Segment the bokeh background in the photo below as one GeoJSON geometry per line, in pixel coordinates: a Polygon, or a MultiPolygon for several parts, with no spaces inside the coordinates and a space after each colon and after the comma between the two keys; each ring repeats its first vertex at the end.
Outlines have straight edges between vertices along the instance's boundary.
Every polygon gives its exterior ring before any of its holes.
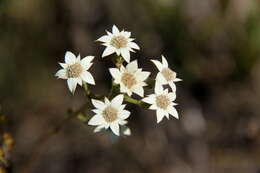
{"type": "Polygon", "coordinates": [[[104,173],[118,172],[123,173],[140,173],[144,172],[157,173],[260,173],[260,26],[260,0],[113,0],[0,0],[0,101],[3,113],[8,118],[7,129],[14,136],[15,144],[12,152],[9,172],[52,173],[83,173],[87,172],[104,173]],[[105,94],[109,92],[110,76],[107,69],[113,66],[109,58],[100,59],[104,47],[93,41],[105,34],[105,30],[111,30],[113,24],[132,32],[133,36],[141,47],[141,51],[132,55],[132,59],[138,59],[139,65],[155,74],[157,69],[147,60],[159,59],[162,53],[167,57],[171,66],[184,81],[177,84],[177,98],[180,121],[173,118],[169,120],[164,119],[160,124],[156,124],[155,112],[141,109],[132,105],[127,106],[132,110],[129,126],[132,130],[132,136],[116,139],[105,133],[92,134],[93,128],[86,125],[77,119],[71,120],[55,135],[45,140],[45,136],[66,118],[68,109],[76,110],[86,101],[82,89],[78,88],[74,96],[69,92],[65,81],[56,79],[54,75],[59,68],[58,63],[63,61],[65,51],[69,50],[83,56],[92,55],[96,56],[95,63],[91,70],[96,80],[97,86],[90,88],[94,93],[105,94]]]}

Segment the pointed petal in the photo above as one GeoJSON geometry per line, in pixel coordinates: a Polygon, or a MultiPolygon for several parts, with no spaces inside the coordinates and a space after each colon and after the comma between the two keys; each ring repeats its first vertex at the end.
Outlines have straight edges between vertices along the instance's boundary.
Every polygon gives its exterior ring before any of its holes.
{"type": "Polygon", "coordinates": [[[130,38],[131,34],[131,32],[126,31],[122,31],[121,33],[124,37],[129,38],[130,38]]]}
{"type": "Polygon", "coordinates": [[[95,115],[89,120],[88,125],[97,126],[95,125],[100,125],[104,123],[104,119],[102,115],[95,115]]]}
{"type": "Polygon", "coordinates": [[[161,71],[163,68],[163,66],[160,61],[156,60],[151,60],[156,66],[159,71],[161,71]]]}
{"type": "Polygon", "coordinates": [[[143,71],[139,71],[141,72],[136,72],[136,77],[138,81],[143,81],[147,79],[151,73],[149,72],[143,71]]]}
{"type": "Polygon", "coordinates": [[[55,75],[57,77],[61,79],[67,79],[67,75],[65,70],[63,69],[59,70],[55,75]]]}
{"type": "Polygon", "coordinates": [[[111,37],[109,35],[105,35],[103,36],[98,39],[97,40],[97,41],[104,42],[110,42],[111,41],[111,37]]]}
{"type": "Polygon", "coordinates": [[[111,68],[109,69],[110,73],[114,79],[122,78],[121,77],[121,71],[120,73],[119,69],[115,68],[111,68]]]}
{"type": "Polygon", "coordinates": [[[106,47],[106,48],[103,53],[102,56],[103,57],[109,56],[110,55],[114,53],[115,52],[115,48],[111,46],[110,46],[106,47]]]}
{"type": "Polygon", "coordinates": [[[172,92],[170,92],[169,94],[168,92],[168,96],[170,100],[170,101],[174,101],[176,98],[176,93],[172,92]]]}
{"type": "Polygon", "coordinates": [[[152,95],[151,95],[142,99],[142,101],[147,103],[150,104],[155,104],[156,100],[154,99],[156,99],[154,94],[152,95]]]}
{"type": "Polygon", "coordinates": [[[127,65],[126,67],[127,71],[131,72],[135,72],[138,68],[137,60],[135,60],[133,61],[128,64],[127,65]]]}
{"type": "Polygon", "coordinates": [[[125,110],[124,110],[120,112],[119,113],[119,117],[123,119],[127,119],[129,117],[131,113],[129,111],[125,110]]]}
{"type": "Polygon", "coordinates": [[[144,91],[143,87],[139,85],[135,85],[132,89],[132,91],[141,97],[144,97],[144,91]]]}
{"type": "Polygon", "coordinates": [[[115,135],[119,136],[119,124],[117,123],[112,123],[110,126],[110,127],[112,131],[115,135]]]}
{"type": "Polygon", "coordinates": [[[174,82],[184,81],[182,79],[178,78],[177,78],[173,80],[175,81],[174,82]]]}
{"type": "Polygon", "coordinates": [[[161,122],[164,116],[164,111],[160,109],[159,108],[156,112],[157,119],[157,123],[161,122]]]}
{"type": "Polygon", "coordinates": [[[128,136],[132,135],[131,134],[131,132],[130,128],[127,127],[123,132],[123,135],[128,136]]]}
{"type": "Polygon", "coordinates": [[[72,52],[68,51],[65,53],[65,63],[68,64],[74,64],[76,61],[76,57],[72,52]]]}
{"type": "Polygon", "coordinates": [[[95,99],[91,99],[91,101],[95,108],[102,110],[107,106],[101,101],[95,99]]]}
{"type": "Polygon", "coordinates": [[[91,62],[94,58],[94,56],[88,56],[86,57],[81,60],[81,64],[85,71],[86,70],[87,70],[91,67],[92,63],[91,62]]]}
{"type": "Polygon", "coordinates": [[[61,67],[65,69],[66,67],[67,69],[68,65],[64,63],[59,63],[61,67]]]}
{"type": "Polygon", "coordinates": [[[137,44],[133,42],[129,42],[128,45],[130,47],[134,49],[140,50],[140,48],[137,44]]]}
{"type": "Polygon", "coordinates": [[[149,109],[153,110],[157,110],[159,108],[154,104],[150,106],[149,109]]]}
{"type": "Polygon", "coordinates": [[[162,63],[164,68],[168,68],[168,63],[165,57],[162,55],[162,63]]]}
{"type": "Polygon", "coordinates": [[[74,78],[69,78],[67,81],[67,82],[69,89],[72,93],[73,95],[76,89],[77,84],[77,80],[74,78]]]}
{"type": "Polygon", "coordinates": [[[123,93],[122,95],[121,93],[120,95],[118,95],[112,99],[111,104],[113,106],[116,108],[120,107],[120,105],[122,105],[124,97],[123,93]]]}
{"type": "Polygon", "coordinates": [[[81,79],[87,83],[90,84],[95,85],[95,81],[93,77],[90,72],[86,71],[85,71],[81,73],[81,79]]]}
{"type": "Polygon", "coordinates": [[[168,113],[177,119],[179,119],[178,113],[176,109],[174,107],[170,106],[170,108],[169,106],[167,110],[168,112],[168,113]]]}
{"type": "Polygon", "coordinates": [[[124,58],[127,63],[131,62],[130,61],[130,53],[128,49],[124,48],[121,50],[121,54],[123,58],[124,58]]]}
{"type": "Polygon", "coordinates": [[[119,34],[119,30],[118,29],[114,24],[112,28],[112,33],[115,34],[119,34]]]}
{"type": "Polygon", "coordinates": [[[163,91],[163,87],[160,83],[156,82],[155,85],[155,94],[158,95],[162,94],[164,90],[163,91]]]}
{"type": "Polygon", "coordinates": [[[156,82],[161,83],[159,84],[164,85],[168,83],[166,79],[164,77],[161,72],[158,72],[156,78],[156,82]]]}
{"type": "Polygon", "coordinates": [[[172,80],[170,83],[169,81],[169,84],[171,88],[172,92],[176,92],[176,86],[172,80]]]}
{"type": "Polygon", "coordinates": [[[105,128],[104,125],[100,125],[98,126],[94,129],[94,133],[100,132],[101,131],[105,128]]]}

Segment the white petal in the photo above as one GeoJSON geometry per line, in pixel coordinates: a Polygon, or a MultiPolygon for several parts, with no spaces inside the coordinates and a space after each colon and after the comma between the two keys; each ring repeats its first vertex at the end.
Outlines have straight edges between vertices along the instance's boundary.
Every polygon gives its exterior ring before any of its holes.
{"type": "Polygon", "coordinates": [[[115,52],[115,48],[111,46],[110,46],[106,47],[106,48],[103,53],[102,56],[103,57],[105,57],[114,53],[115,52]]]}
{"type": "Polygon", "coordinates": [[[112,28],[112,33],[115,34],[119,34],[119,30],[118,29],[114,24],[112,28]]]}
{"type": "Polygon", "coordinates": [[[65,63],[68,64],[74,64],[76,61],[76,57],[72,52],[68,51],[65,53],[65,63]]]}
{"type": "Polygon", "coordinates": [[[94,58],[94,56],[88,56],[86,57],[81,60],[81,64],[85,71],[86,70],[87,70],[91,67],[92,63],[91,62],[94,58]]]}
{"type": "Polygon", "coordinates": [[[85,80],[85,82],[90,84],[95,85],[95,82],[93,77],[90,72],[86,71],[85,71],[81,73],[81,77],[84,82],[85,80]]]}
{"type": "Polygon", "coordinates": [[[157,110],[159,108],[154,104],[150,106],[149,109],[153,110],[157,110]]]}
{"type": "Polygon", "coordinates": [[[106,96],[104,99],[106,105],[109,105],[110,103],[110,102],[106,96]]]}
{"type": "Polygon", "coordinates": [[[129,42],[128,45],[130,47],[134,49],[140,50],[140,48],[137,44],[133,42],[129,42]]]}
{"type": "Polygon", "coordinates": [[[104,119],[102,115],[96,115],[94,116],[89,120],[88,125],[97,126],[95,125],[100,125],[104,123],[104,119]]]}
{"type": "Polygon", "coordinates": [[[164,85],[168,83],[166,79],[164,77],[161,72],[158,72],[157,76],[156,77],[156,82],[161,83],[159,84],[164,85]]]}
{"type": "Polygon", "coordinates": [[[156,66],[159,71],[161,71],[163,68],[163,66],[160,61],[156,60],[151,60],[156,66]]]}
{"type": "Polygon", "coordinates": [[[107,106],[101,101],[95,99],[91,99],[91,101],[95,108],[102,110],[107,106]]]}
{"type": "Polygon", "coordinates": [[[80,78],[76,78],[77,84],[80,84],[78,85],[82,86],[82,79],[80,78]]]}
{"type": "Polygon", "coordinates": [[[160,109],[157,109],[156,113],[157,119],[157,123],[161,122],[164,116],[164,111],[160,109]]]}
{"type": "Polygon", "coordinates": [[[106,128],[103,126],[105,125],[99,125],[101,126],[97,126],[94,130],[94,134],[95,133],[102,131],[102,129],[106,128]]]}
{"type": "Polygon", "coordinates": [[[110,127],[112,131],[115,135],[119,136],[119,124],[117,123],[112,123],[110,126],[110,127]]]}
{"type": "Polygon", "coordinates": [[[173,80],[175,82],[184,81],[181,79],[177,78],[173,80]]]}
{"type": "Polygon", "coordinates": [[[162,94],[164,90],[163,91],[163,86],[159,83],[156,82],[155,85],[155,94],[160,95],[158,94],[162,94]]]}
{"type": "Polygon", "coordinates": [[[121,78],[121,71],[120,73],[119,69],[115,68],[111,68],[109,69],[110,73],[114,79],[121,78]]]}
{"type": "Polygon", "coordinates": [[[93,112],[97,114],[101,114],[100,115],[104,112],[102,110],[98,109],[92,109],[93,112]]]}
{"type": "Polygon", "coordinates": [[[129,136],[131,135],[131,131],[130,128],[126,128],[123,132],[124,135],[129,136]]]}
{"type": "Polygon", "coordinates": [[[132,89],[133,92],[142,97],[144,97],[144,91],[143,87],[139,85],[135,85],[132,89]]]}
{"type": "Polygon", "coordinates": [[[76,59],[76,61],[80,62],[81,58],[80,54],[79,54],[76,59]]]}
{"type": "Polygon", "coordinates": [[[128,49],[124,48],[122,49],[121,50],[122,57],[126,60],[125,61],[129,63],[130,61],[130,53],[128,49]]]}
{"type": "Polygon", "coordinates": [[[169,81],[169,84],[171,88],[172,92],[176,92],[176,86],[172,80],[170,83],[169,81]]]}
{"type": "Polygon", "coordinates": [[[70,91],[74,94],[74,93],[76,89],[77,83],[77,79],[75,78],[69,78],[67,81],[68,86],[70,91]]]}
{"type": "Polygon", "coordinates": [[[179,119],[178,113],[176,109],[174,107],[170,106],[170,108],[169,106],[167,110],[168,112],[168,113],[178,119],[179,119]]]}
{"type": "Polygon", "coordinates": [[[111,104],[112,106],[116,108],[120,107],[120,106],[123,102],[124,96],[125,95],[121,94],[117,96],[112,99],[111,104]]]}
{"type": "Polygon", "coordinates": [[[136,72],[136,77],[138,81],[143,81],[147,79],[151,73],[149,72],[144,72],[146,71],[141,72],[137,71],[139,72],[136,72]]]}
{"type": "Polygon", "coordinates": [[[164,68],[168,68],[168,63],[165,57],[162,55],[162,63],[164,68]]]}
{"type": "Polygon", "coordinates": [[[142,99],[142,101],[148,103],[149,104],[153,104],[157,101],[154,99],[156,99],[154,94],[152,95],[151,95],[147,97],[142,99]]]}
{"type": "Polygon", "coordinates": [[[55,75],[57,77],[61,79],[67,79],[67,75],[65,70],[63,69],[59,70],[55,75]]]}
{"type": "Polygon", "coordinates": [[[174,101],[176,98],[176,93],[172,92],[170,92],[170,94],[169,92],[167,96],[169,97],[170,101],[174,101]]]}
{"type": "Polygon", "coordinates": [[[111,41],[111,37],[109,35],[105,35],[103,36],[98,39],[97,40],[97,41],[106,42],[110,42],[111,41]]]}
{"type": "Polygon", "coordinates": [[[131,72],[135,72],[138,68],[137,60],[132,61],[131,63],[127,64],[126,68],[127,70],[127,71],[131,72]]]}
{"type": "Polygon", "coordinates": [[[131,113],[129,111],[125,110],[124,110],[120,112],[119,113],[119,117],[123,119],[127,119],[129,117],[131,113]]]}
{"type": "Polygon", "coordinates": [[[68,65],[64,63],[59,63],[61,67],[65,69],[66,67],[67,69],[68,65]]]}
{"type": "Polygon", "coordinates": [[[124,37],[129,38],[131,36],[131,32],[126,31],[122,31],[121,33],[124,37]]]}

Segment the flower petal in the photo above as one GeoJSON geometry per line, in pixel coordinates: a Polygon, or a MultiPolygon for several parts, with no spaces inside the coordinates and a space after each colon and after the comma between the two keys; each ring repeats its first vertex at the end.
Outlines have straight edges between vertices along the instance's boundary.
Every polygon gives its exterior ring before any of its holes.
{"type": "Polygon", "coordinates": [[[65,53],[65,63],[70,65],[75,63],[76,61],[76,57],[72,52],[68,51],[65,53]]]}
{"type": "Polygon", "coordinates": [[[157,123],[161,122],[164,116],[164,111],[160,109],[157,109],[156,113],[157,119],[157,123]]]}
{"type": "Polygon", "coordinates": [[[73,95],[76,89],[77,83],[77,79],[75,78],[69,78],[67,81],[67,82],[69,89],[72,93],[73,95]]]}
{"type": "Polygon", "coordinates": [[[85,71],[81,73],[81,79],[87,83],[94,85],[95,85],[95,81],[93,77],[90,72],[86,71],[85,71]]]}
{"type": "Polygon", "coordinates": [[[105,35],[103,36],[98,39],[97,40],[97,41],[104,42],[110,42],[111,41],[111,37],[109,35],[105,35]]]}
{"type": "Polygon", "coordinates": [[[67,75],[65,70],[63,69],[59,70],[55,75],[57,77],[61,79],[67,79],[67,75]]]}
{"type": "Polygon", "coordinates": [[[119,30],[118,29],[114,24],[112,28],[112,33],[115,34],[119,34],[119,30]]]}
{"type": "Polygon", "coordinates": [[[105,128],[104,125],[100,125],[98,126],[94,129],[94,133],[100,132],[101,131],[105,128]]]}
{"type": "Polygon", "coordinates": [[[156,60],[151,60],[156,66],[159,71],[161,71],[163,68],[163,66],[160,61],[156,60]]]}
{"type": "Polygon", "coordinates": [[[106,48],[103,53],[102,56],[103,57],[109,56],[110,55],[114,53],[115,52],[115,48],[111,46],[110,46],[106,47],[106,48]]]}
{"type": "Polygon", "coordinates": [[[136,77],[138,81],[143,81],[147,79],[151,73],[149,72],[143,71],[139,71],[137,72],[136,73],[136,77]]]}
{"type": "Polygon", "coordinates": [[[144,91],[143,87],[139,85],[135,85],[132,89],[132,91],[141,97],[144,97],[144,91]]]}
{"type": "Polygon", "coordinates": [[[119,136],[119,124],[116,122],[115,122],[111,124],[110,127],[110,128],[115,135],[119,136]]]}
{"type": "Polygon", "coordinates": [[[86,57],[81,60],[81,64],[85,71],[86,70],[87,70],[91,67],[92,63],[91,62],[94,58],[94,56],[88,56],[86,57]]]}
{"type": "Polygon", "coordinates": [[[163,87],[160,83],[156,82],[155,85],[155,94],[158,95],[162,94],[164,90],[163,91],[163,87]]]}
{"type": "Polygon", "coordinates": [[[135,60],[133,61],[128,64],[127,65],[126,67],[127,71],[131,72],[135,72],[138,68],[137,60],[135,60]]]}
{"type": "Polygon", "coordinates": [[[122,49],[121,50],[121,54],[123,58],[124,58],[127,63],[131,62],[130,61],[130,53],[128,49],[124,48],[122,49]]]}
{"type": "Polygon", "coordinates": [[[130,115],[131,113],[129,111],[125,110],[119,112],[119,117],[123,119],[127,119],[130,115]]]}
{"type": "Polygon", "coordinates": [[[170,83],[169,81],[169,84],[171,88],[172,92],[176,92],[176,86],[172,80],[170,83]]]}
{"type": "Polygon", "coordinates": [[[91,101],[95,108],[102,110],[107,106],[101,101],[95,99],[91,99],[91,101]]]}
{"type": "Polygon", "coordinates": [[[122,78],[121,77],[121,71],[120,73],[119,69],[115,68],[111,68],[109,69],[110,73],[114,79],[122,78]]]}
{"type": "Polygon", "coordinates": [[[156,82],[161,83],[159,84],[164,85],[168,83],[164,76],[163,76],[161,72],[158,72],[156,78],[156,82]]]}
{"type": "Polygon", "coordinates": [[[102,115],[95,115],[89,120],[88,125],[90,125],[94,126],[103,124],[105,121],[102,115]]]}
{"type": "Polygon", "coordinates": [[[168,113],[177,119],[179,119],[178,113],[176,109],[172,106],[170,106],[170,108],[169,106],[167,110],[168,112],[168,113]]]}
{"type": "Polygon", "coordinates": [[[162,63],[164,68],[168,68],[168,63],[165,57],[162,55],[162,63]]]}
{"type": "Polygon", "coordinates": [[[156,100],[155,95],[153,94],[149,96],[142,99],[142,101],[147,103],[150,104],[155,104],[156,100]]]}
{"type": "Polygon", "coordinates": [[[133,42],[129,42],[128,45],[130,47],[134,49],[140,50],[140,48],[137,44],[133,42]]]}
{"type": "Polygon", "coordinates": [[[121,94],[119,95],[118,95],[112,99],[111,104],[112,106],[116,108],[120,107],[120,106],[123,102],[124,96],[125,95],[121,94]]]}

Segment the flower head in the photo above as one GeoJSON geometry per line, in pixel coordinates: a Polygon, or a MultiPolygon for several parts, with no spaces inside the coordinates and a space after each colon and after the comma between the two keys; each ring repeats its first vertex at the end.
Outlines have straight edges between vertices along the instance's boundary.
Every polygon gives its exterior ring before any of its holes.
{"type": "Polygon", "coordinates": [[[120,68],[121,69],[115,68],[110,68],[109,70],[111,74],[114,79],[114,81],[116,84],[120,84],[120,92],[122,93],[126,93],[130,96],[131,96],[133,92],[142,97],[144,96],[144,91],[143,87],[147,85],[144,81],[149,77],[150,73],[150,72],[141,71],[143,70],[139,68],[138,69],[137,60],[130,62],[125,68],[122,64],[120,68]]]}
{"type": "Polygon", "coordinates": [[[93,112],[97,113],[89,120],[88,124],[93,126],[97,126],[94,131],[94,132],[98,132],[102,130],[102,129],[106,129],[110,128],[115,135],[119,136],[120,132],[119,131],[119,125],[124,125],[128,122],[124,119],[126,119],[130,116],[130,112],[124,109],[126,105],[122,104],[124,96],[122,94],[115,97],[110,101],[106,98],[105,98],[104,102],[98,100],[92,99],[92,103],[96,109],[93,109],[93,112]]]}
{"type": "Polygon", "coordinates": [[[149,109],[156,110],[157,119],[157,123],[159,123],[164,117],[165,115],[169,120],[169,114],[173,116],[178,119],[178,113],[174,107],[177,104],[173,102],[176,98],[176,94],[173,92],[168,92],[168,89],[163,89],[162,85],[156,84],[155,87],[155,94],[152,94],[147,97],[143,99],[143,101],[151,105],[149,108],[149,109]]]}
{"type": "Polygon", "coordinates": [[[84,58],[83,57],[82,61],[79,54],[77,58],[73,53],[72,53],[68,51],[65,54],[65,63],[59,63],[62,67],[64,69],[59,70],[55,75],[56,76],[59,78],[63,79],[67,79],[67,83],[70,91],[73,93],[75,92],[77,84],[78,84],[81,86],[82,86],[82,82],[85,82],[89,84],[95,85],[95,82],[93,77],[89,71],[88,73],[89,68],[91,67],[93,63],[91,62],[94,58],[94,56],[88,56],[84,58]]]}
{"type": "Polygon", "coordinates": [[[176,91],[176,87],[174,83],[175,82],[181,81],[182,80],[176,77],[177,76],[176,72],[172,71],[168,66],[168,63],[165,57],[163,55],[162,57],[162,64],[160,61],[156,60],[151,60],[156,66],[158,68],[159,72],[156,77],[156,82],[157,82],[162,85],[169,84],[172,90],[172,91],[176,91]]]}
{"type": "Polygon", "coordinates": [[[119,56],[120,54],[125,60],[125,61],[129,63],[130,61],[130,52],[134,52],[133,48],[138,50],[140,49],[138,45],[132,41],[135,39],[130,38],[131,34],[131,32],[124,31],[119,31],[117,27],[114,25],[113,24],[112,33],[108,31],[107,30],[107,35],[105,35],[96,40],[104,43],[102,45],[106,46],[106,48],[103,53],[101,57],[105,57],[114,53],[115,53],[119,56]]]}

